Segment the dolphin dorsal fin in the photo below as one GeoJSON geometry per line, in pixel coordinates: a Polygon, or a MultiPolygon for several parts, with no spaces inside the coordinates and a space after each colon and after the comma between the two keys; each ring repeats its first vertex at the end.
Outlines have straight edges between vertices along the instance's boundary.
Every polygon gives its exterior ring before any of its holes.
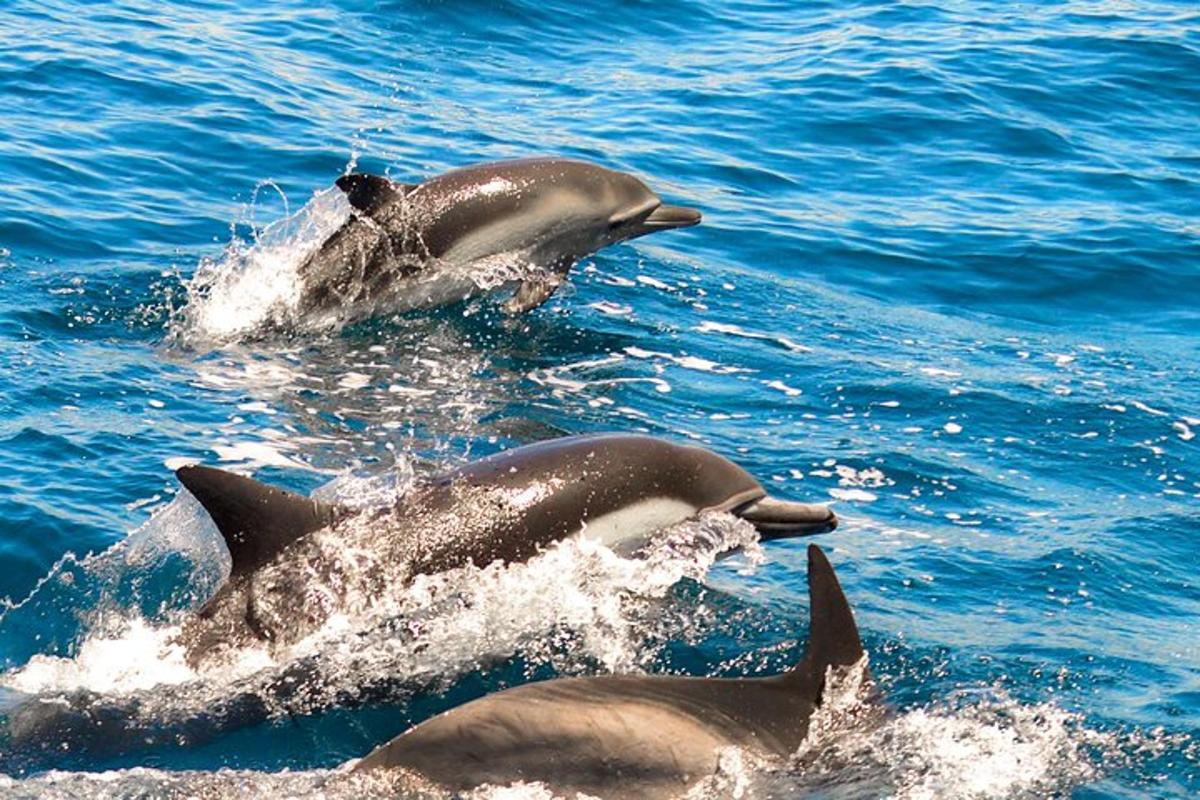
{"type": "Polygon", "coordinates": [[[248,574],[269,561],[290,544],[306,534],[328,526],[340,515],[340,508],[261,483],[250,478],[200,465],[189,465],[175,471],[179,481],[201,504],[211,517],[226,543],[232,559],[231,577],[248,574]]]}
{"type": "Polygon", "coordinates": [[[804,659],[784,678],[816,704],[820,704],[827,668],[832,667],[849,667],[859,662],[864,653],[857,627],[851,610],[829,561],[818,546],[810,545],[808,549],[808,575],[811,621],[809,638],[804,659]]]}
{"type": "Polygon", "coordinates": [[[336,184],[346,195],[349,202],[354,209],[368,216],[372,216],[392,202],[400,199],[412,189],[411,185],[394,183],[385,177],[362,173],[352,173],[338,177],[336,184]]]}

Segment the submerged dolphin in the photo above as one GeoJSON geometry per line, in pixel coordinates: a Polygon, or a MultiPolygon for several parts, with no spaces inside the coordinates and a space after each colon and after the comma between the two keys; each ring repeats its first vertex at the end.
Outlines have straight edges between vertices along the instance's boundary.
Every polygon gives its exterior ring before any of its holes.
{"type": "Polygon", "coordinates": [[[231,576],[208,603],[182,626],[181,640],[193,665],[227,647],[292,644],[316,629],[337,610],[371,601],[399,582],[466,565],[525,561],[549,545],[579,533],[621,550],[644,542],[658,530],[707,511],[728,511],[754,524],[765,539],[824,532],[836,527],[836,517],[828,507],[770,499],[761,485],[740,467],[710,451],[634,434],[564,437],[500,453],[417,485],[392,506],[364,511],[333,506],[205,466],[179,468],[177,478],[207,510],[227,544],[232,558],[231,576]]]}
{"type": "Polygon", "coordinates": [[[665,205],[639,178],[586,162],[559,158],[535,158],[482,164],[447,173],[416,185],[400,184],[376,175],[348,174],[336,180],[354,209],[349,219],[301,265],[299,309],[306,313],[330,313],[345,322],[379,313],[437,306],[481,293],[487,285],[520,283],[515,293],[503,306],[510,313],[522,313],[543,304],[554,292],[576,261],[606,246],[657,231],[696,225],[702,216],[694,209],[665,205]],[[511,258],[506,268],[520,267],[521,278],[507,280],[486,275],[487,270],[506,267],[488,260],[511,258]]]}
{"type": "Polygon", "coordinates": [[[793,670],[768,678],[730,679],[674,677],[609,676],[553,680],[521,686],[476,700],[424,722],[373,751],[355,766],[356,772],[396,768],[459,792],[485,784],[506,785],[519,781],[542,782],[558,794],[582,793],[606,799],[675,797],[716,771],[719,749],[732,746],[783,758],[795,753],[808,734],[810,719],[821,704],[829,670],[850,670],[865,656],[853,616],[830,564],[818,546],[809,545],[808,560],[811,627],[805,656],[793,670]]]}

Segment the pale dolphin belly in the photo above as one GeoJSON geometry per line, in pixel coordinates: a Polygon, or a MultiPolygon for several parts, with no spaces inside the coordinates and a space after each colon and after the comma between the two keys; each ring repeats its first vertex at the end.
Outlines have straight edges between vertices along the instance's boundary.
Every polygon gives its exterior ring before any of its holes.
{"type": "Polygon", "coordinates": [[[588,521],[582,526],[577,535],[582,538],[597,542],[616,551],[623,551],[634,545],[640,545],[653,533],[695,516],[699,509],[690,503],[667,497],[652,497],[623,506],[588,521]]]}
{"type": "Polygon", "coordinates": [[[428,269],[417,275],[398,281],[393,292],[389,293],[387,307],[399,311],[403,311],[440,306],[455,303],[483,293],[486,289],[463,268],[453,265],[448,267],[428,269]]]}

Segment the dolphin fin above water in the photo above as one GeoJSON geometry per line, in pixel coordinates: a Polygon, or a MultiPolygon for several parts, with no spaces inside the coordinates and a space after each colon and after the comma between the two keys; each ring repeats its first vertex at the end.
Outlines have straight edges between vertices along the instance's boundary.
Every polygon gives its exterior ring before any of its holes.
{"type": "Polygon", "coordinates": [[[781,678],[816,705],[820,705],[827,673],[830,668],[848,668],[858,663],[864,656],[864,651],[853,614],[830,563],[822,550],[817,545],[809,545],[807,574],[809,587],[810,609],[810,625],[809,638],[804,656],[798,664],[781,678]]]}
{"type": "Polygon", "coordinates": [[[408,184],[398,184],[385,177],[361,173],[350,173],[336,179],[336,186],[344,192],[349,203],[357,211],[370,217],[390,204],[400,200],[416,186],[408,184]]]}
{"type": "Polygon", "coordinates": [[[176,470],[177,479],[200,503],[211,517],[227,546],[232,560],[231,578],[250,574],[275,558],[292,543],[308,534],[326,527],[345,513],[343,509],[271,486],[240,475],[200,465],[188,465],[176,470]]]}

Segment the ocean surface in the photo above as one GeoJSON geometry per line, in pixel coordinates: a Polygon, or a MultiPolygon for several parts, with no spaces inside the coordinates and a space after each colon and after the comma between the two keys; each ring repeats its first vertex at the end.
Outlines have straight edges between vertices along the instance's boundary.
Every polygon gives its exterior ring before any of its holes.
{"type": "MultiPolygon", "coordinates": [[[[795,660],[808,630],[804,541],[773,542],[713,563],[718,546],[745,534],[732,519],[707,519],[692,541],[640,562],[571,542],[525,565],[461,571],[386,599],[406,631],[351,617],[285,657],[253,652],[227,670],[194,672],[172,641],[181,618],[213,592],[229,565],[214,528],[172,475],[179,464],[203,460],[291,488],[368,504],[397,496],[413,479],[505,448],[568,433],[639,431],[703,444],[736,460],[783,498],[834,503],[843,525],[822,538],[855,610],[890,719],[788,767],[734,755],[700,796],[1193,798],[1200,790],[1200,13],[1193,2],[596,2],[592,0],[240,2],[6,0],[0,7],[0,643],[0,797],[364,796],[344,766],[416,722],[481,694],[533,678],[612,672],[742,675],[780,670],[795,660]],[[285,314],[297,264],[348,212],[332,181],[351,167],[414,181],[480,161],[548,153],[583,158],[640,175],[667,201],[702,208],[703,224],[612,247],[584,261],[546,307],[512,321],[490,299],[333,330],[309,330],[285,314]]],[[[518,785],[479,796],[548,798],[546,787],[518,785]]]]}

